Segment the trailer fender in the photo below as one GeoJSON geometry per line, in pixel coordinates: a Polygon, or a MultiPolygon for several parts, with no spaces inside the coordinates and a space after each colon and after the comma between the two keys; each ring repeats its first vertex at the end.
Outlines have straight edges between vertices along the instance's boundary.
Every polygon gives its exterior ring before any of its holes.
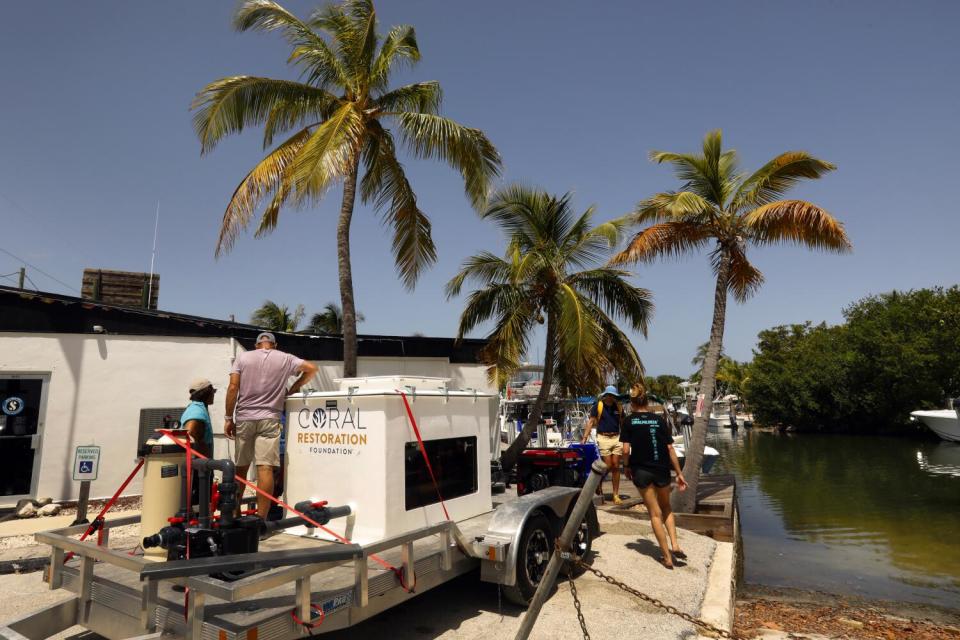
{"type": "Polygon", "coordinates": [[[503,542],[506,549],[504,556],[493,560],[482,558],[481,580],[511,586],[516,584],[516,563],[520,536],[529,518],[535,513],[544,513],[554,525],[555,533],[559,534],[571,506],[580,492],[580,488],[555,486],[522,496],[516,499],[502,504],[496,509],[488,527],[487,534],[482,538],[489,538],[491,542],[503,542]]]}

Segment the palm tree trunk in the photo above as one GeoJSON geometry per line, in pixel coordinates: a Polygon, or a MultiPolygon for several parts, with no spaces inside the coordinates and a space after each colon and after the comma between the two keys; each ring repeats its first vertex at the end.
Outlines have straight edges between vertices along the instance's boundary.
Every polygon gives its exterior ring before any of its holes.
{"type": "Polygon", "coordinates": [[[525,449],[531,438],[533,432],[537,427],[551,387],[553,375],[556,331],[552,313],[547,313],[546,347],[544,361],[544,372],[540,391],[526,422],[522,430],[515,440],[506,451],[502,453],[500,460],[503,471],[507,473],[514,467],[521,452],[525,449]]]}
{"type": "Polygon", "coordinates": [[[674,492],[673,505],[677,512],[691,513],[695,512],[697,491],[705,444],[705,439],[716,383],[716,377],[724,330],[730,263],[730,256],[727,250],[722,247],[715,292],[713,319],[708,347],[704,361],[699,391],[704,396],[704,407],[701,415],[695,417],[692,433],[691,442],[685,444],[684,476],[688,484],[688,488],[684,493],[674,492]]]}
{"type": "Polygon", "coordinates": [[[357,377],[357,339],[356,318],[350,254],[350,227],[354,208],[359,159],[359,154],[355,154],[350,172],[345,178],[341,210],[337,227],[338,269],[342,311],[342,316],[344,377],[357,377]]]}

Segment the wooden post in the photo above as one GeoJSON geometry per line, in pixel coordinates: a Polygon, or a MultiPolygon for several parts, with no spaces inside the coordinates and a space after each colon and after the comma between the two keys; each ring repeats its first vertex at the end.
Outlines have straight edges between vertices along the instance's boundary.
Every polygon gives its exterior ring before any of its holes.
{"type": "Polygon", "coordinates": [[[21,267],[19,271],[19,289],[24,289],[25,279],[25,267],[21,267]]]}
{"type": "MultiPolygon", "coordinates": [[[[569,549],[571,543],[582,522],[591,503],[595,492],[607,470],[607,465],[601,460],[595,460],[591,468],[591,472],[563,529],[558,542],[560,548],[565,550],[569,549]]],[[[555,548],[552,555],[544,576],[541,580],[514,640],[527,640],[537,619],[542,607],[553,588],[557,576],[564,561],[555,548]]]]}
{"type": "Polygon", "coordinates": [[[77,507],[77,514],[75,519],[71,524],[71,526],[75,526],[89,523],[87,516],[87,511],[90,489],[90,481],[81,481],[79,497],[77,507]]]}

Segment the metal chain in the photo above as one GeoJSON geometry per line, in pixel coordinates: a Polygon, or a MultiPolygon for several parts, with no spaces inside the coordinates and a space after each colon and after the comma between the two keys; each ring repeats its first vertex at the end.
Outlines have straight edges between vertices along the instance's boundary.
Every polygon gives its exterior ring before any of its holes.
{"type": "Polygon", "coordinates": [[[577,616],[582,632],[584,640],[590,640],[591,638],[587,628],[585,619],[582,613],[581,604],[573,575],[572,569],[568,569],[567,574],[577,616]]]}
{"type": "MultiPolygon", "coordinates": [[[[579,567],[594,574],[599,578],[616,587],[656,607],[661,609],[721,638],[732,640],[744,640],[731,632],[706,622],[663,602],[656,598],[645,594],[583,562],[582,558],[568,551],[563,551],[557,543],[557,550],[562,559],[571,561],[579,567]]],[[[578,618],[585,640],[590,639],[581,610],[581,606],[572,575],[572,570],[569,570],[568,577],[578,618]]]]}

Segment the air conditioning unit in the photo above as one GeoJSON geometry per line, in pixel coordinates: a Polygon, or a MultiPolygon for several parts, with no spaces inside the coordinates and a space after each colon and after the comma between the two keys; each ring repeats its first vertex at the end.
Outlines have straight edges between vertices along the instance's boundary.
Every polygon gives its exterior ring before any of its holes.
{"type": "Polygon", "coordinates": [[[163,429],[176,429],[180,427],[179,419],[186,407],[168,407],[166,408],[141,408],[140,413],[138,438],[136,444],[138,448],[147,440],[153,438],[158,435],[156,430],[163,429]]]}

